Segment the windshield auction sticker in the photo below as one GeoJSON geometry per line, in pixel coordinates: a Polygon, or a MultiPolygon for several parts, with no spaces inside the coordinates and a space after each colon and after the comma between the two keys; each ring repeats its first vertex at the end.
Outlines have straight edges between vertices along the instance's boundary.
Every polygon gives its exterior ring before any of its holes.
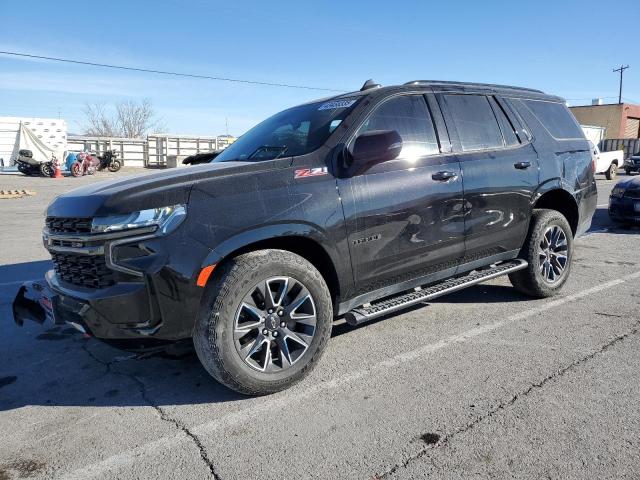
{"type": "Polygon", "coordinates": [[[358,99],[342,99],[340,100],[335,100],[322,104],[317,110],[329,110],[347,108],[353,105],[358,99]]]}

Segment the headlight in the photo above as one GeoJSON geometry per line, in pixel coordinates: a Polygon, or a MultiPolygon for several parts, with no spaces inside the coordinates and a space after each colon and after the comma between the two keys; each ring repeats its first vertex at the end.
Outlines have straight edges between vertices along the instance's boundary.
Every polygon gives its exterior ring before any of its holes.
{"type": "Polygon", "coordinates": [[[186,205],[175,205],[150,209],[119,215],[115,215],[103,217],[95,217],[92,222],[92,232],[97,233],[102,233],[157,226],[156,230],[163,234],[168,233],[178,227],[186,216],[186,205]]]}
{"type": "Polygon", "coordinates": [[[625,192],[625,188],[621,186],[616,186],[612,189],[611,193],[611,197],[622,198],[625,192]]]}

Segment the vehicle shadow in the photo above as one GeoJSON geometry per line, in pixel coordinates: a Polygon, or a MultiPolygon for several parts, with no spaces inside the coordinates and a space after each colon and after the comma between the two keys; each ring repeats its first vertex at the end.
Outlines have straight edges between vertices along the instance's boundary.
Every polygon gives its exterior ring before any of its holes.
{"type": "Polygon", "coordinates": [[[0,265],[0,305],[4,303],[11,302],[15,296],[22,282],[35,279],[42,278],[47,270],[52,269],[52,262],[49,260],[37,261],[5,265],[0,265]]]}
{"type": "Polygon", "coordinates": [[[245,398],[216,382],[201,365],[193,349],[182,349],[174,353],[134,354],[115,349],[93,338],[85,336],[72,327],[26,322],[23,327],[18,327],[13,320],[11,304],[22,282],[41,278],[52,265],[48,260],[0,266],[0,412],[31,405],[54,406],[130,406],[202,404],[233,401],[245,398]]]}
{"type": "Polygon", "coordinates": [[[588,230],[587,235],[604,233],[619,234],[640,233],[640,226],[636,225],[625,225],[615,222],[609,217],[608,208],[604,207],[596,208],[593,218],[591,228],[588,230]]]}
{"type": "Polygon", "coordinates": [[[4,333],[0,346],[0,411],[12,410],[30,405],[53,406],[92,406],[125,407],[155,405],[187,405],[225,402],[245,398],[216,382],[201,365],[193,349],[178,355],[158,353],[144,355],[125,352],[112,348],[96,339],[85,336],[73,328],[61,326],[45,327],[32,323],[21,328],[10,322],[8,308],[3,307],[0,325],[4,333]]]}

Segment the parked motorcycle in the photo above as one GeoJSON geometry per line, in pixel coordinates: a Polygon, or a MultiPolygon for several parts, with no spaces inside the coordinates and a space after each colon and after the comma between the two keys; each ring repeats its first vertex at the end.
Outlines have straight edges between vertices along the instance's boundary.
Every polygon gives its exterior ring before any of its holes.
{"type": "Polygon", "coordinates": [[[100,160],[100,164],[98,167],[99,171],[107,169],[111,172],[116,172],[120,169],[122,165],[122,161],[118,157],[118,152],[114,150],[108,150],[104,152],[105,153],[97,158],[100,160]]]}
{"type": "Polygon", "coordinates": [[[95,156],[88,152],[82,152],[77,155],[77,159],[71,166],[71,172],[74,177],[79,177],[85,175],[93,175],[96,171],[100,164],[100,160],[95,156]]]}
{"type": "Polygon", "coordinates": [[[43,162],[34,158],[31,150],[22,149],[18,151],[18,156],[15,160],[17,168],[20,172],[27,176],[42,175],[48,177],[52,177],[54,173],[53,162],[55,158],[50,161],[43,162]]]}

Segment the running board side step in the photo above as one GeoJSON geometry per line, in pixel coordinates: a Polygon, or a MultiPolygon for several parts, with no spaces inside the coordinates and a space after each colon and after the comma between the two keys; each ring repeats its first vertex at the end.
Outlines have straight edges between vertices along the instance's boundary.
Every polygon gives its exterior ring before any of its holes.
{"type": "Polygon", "coordinates": [[[353,309],[345,314],[344,318],[349,325],[355,326],[368,321],[406,308],[413,305],[427,301],[497,277],[505,275],[525,268],[529,265],[525,260],[515,259],[498,264],[489,268],[474,272],[462,277],[449,279],[428,287],[419,287],[411,291],[373,303],[364,305],[353,309]]]}

